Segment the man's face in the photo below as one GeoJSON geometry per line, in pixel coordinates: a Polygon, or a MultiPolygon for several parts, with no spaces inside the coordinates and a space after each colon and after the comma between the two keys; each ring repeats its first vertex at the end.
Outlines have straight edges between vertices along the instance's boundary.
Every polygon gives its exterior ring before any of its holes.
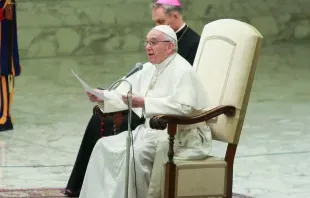
{"type": "Polygon", "coordinates": [[[161,7],[157,8],[153,8],[152,11],[152,19],[156,25],[170,25],[171,28],[176,31],[175,27],[174,22],[177,16],[176,13],[167,14],[165,13],[163,8],[161,7]]]}
{"type": "Polygon", "coordinates": [[[166,39],[163,33],[157,30],[151,30],[148,34],[145,40],[145,48],[148,58],[149,62],[153,64],[158,64],[165,60],[173,51],[173,47],[174,47],[172,43],[166,39]]]}

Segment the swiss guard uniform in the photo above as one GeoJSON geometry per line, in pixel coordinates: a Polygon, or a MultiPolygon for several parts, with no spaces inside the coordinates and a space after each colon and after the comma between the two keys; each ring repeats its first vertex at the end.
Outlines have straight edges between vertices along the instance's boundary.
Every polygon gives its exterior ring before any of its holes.
{"type": "Polygon", "coordinates": [[[15,0],[0,0],[0,132],[9,130],[13,129],[13,124],[12,119],[10,114],[11,106],[13,99],[14,91],[15,77],[20,75],[21,71],[19,60],[17,32],[16,11],[15,0]]]}

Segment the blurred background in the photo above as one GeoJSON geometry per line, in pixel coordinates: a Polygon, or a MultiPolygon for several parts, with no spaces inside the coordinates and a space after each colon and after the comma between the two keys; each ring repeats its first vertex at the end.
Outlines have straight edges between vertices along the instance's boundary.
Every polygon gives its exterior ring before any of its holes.
{"type": "MultiPolygon", "coordinates": [[[[150,0],[22,0],[17,0],[17,15],[19,48],[22,67],[22,75],[16,78],[16,88],[14,101],[12,107],[12,115],[14,119],[14,130],[0,133],[1,164],[0,169],[0,189],[14,188],[65,187],[79,148],[87,124],[92,114],[92,108],[94,104],[90,103],[81,86],[72,74],[71,69],[93,87],[104,87],[125,74],[138,62],[145,62],[147,59],[144,52],[143,41],[146,34],[154,25],[151,18],[150,0]]],[[[256,197],[297,197],[308,197],[310,193],[310,135],[308,122],[310,122],[310,93],[309,89],[310,71],[310,0],[183,0],[185,22],[200,34],[205,24],[221,18],[234,18],[254,25],[265,36],[258,65],[249,105],[235,161],[234,182],[234,192],[241,193],[256,197]]],[[[226,146],[216,142],[212,153],[221,154],[226,146]]]]}

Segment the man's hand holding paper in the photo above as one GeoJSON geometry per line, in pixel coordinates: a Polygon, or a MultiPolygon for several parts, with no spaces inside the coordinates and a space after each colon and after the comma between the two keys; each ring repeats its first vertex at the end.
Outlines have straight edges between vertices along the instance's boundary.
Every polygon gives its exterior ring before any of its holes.
{"type": "MultiPolygon", "coordinates": [[[[98,102],[103,101],[95,95],[94,95],[91,93],[87,91],[86,92],[87,96],[88,96],[90,101],[93,102],[98,102]]],[[[96,92],[96,89],[92,90],[95,92],[96,92]]]]}
{"type": "MultiPolygon", "coordinates": [[[[87,96],[88,96],[90,101],[93,102],[104,102],[104,100],[108,100],[113,101],[113,104],[122,107],[122,106],[127,107],[128,103],[127,95],[122,95],[118,92],[115,90],[111,91],[105,90],[96,89],[92,89],[91,92],[88,90],[85,91],[87,96]]],[[[137,107],[143,107],[144,105],[144,98],[139,96],[132,96],[132,104],[134,108],[137,107]]]]}
{"type": "Polygon", "coordinates": [[[86,90],[86,93],[89,98],[91,102],[100,102],[106,100],[111,100],[116,102],[120,102],[123,103],[122,97],[121,94],[114,90],[112,91],[96,89],[92,89],[90,92],[90,90],[86,90]]]}
{"type": "Polygon", "coordinates": [[[96,102],[106,100],[111,100],[118,101],[118,102],[122,101],[122,99],[121,94],[120,94],[116,91],[109,91],[105,90],[93,89],[86,83],[73,71],[72,70],[73,75],[77,78],[84,88],[89,98],[92,102],[96,102]]]}

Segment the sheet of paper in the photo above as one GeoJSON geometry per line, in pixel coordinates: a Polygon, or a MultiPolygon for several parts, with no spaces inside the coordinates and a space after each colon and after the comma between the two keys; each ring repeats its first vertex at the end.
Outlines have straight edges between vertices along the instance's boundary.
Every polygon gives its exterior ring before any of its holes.
{"type": "Polygon", "coordinates": [[[85,90],[94,95],[98,97],[99,99],[104,100],[111,100],[116,102],[117,106],[121,107],[122,108],[127,108],[127,105],[123,102],[122,95],[118,92],[116,90],[110,91],[105,91],[105,93],[104,94],[99,92],[94,91],[94,89],[92,88],[86,83],[72,70],[73,75],[76,77],[83,86],[85,90]]]}
{"type": "Polygon", "coordinates": [[[112,100],[114,99],[104,96],[106,95],[101,94],[98,92],[94,91],[94,89],[92,88],[86,83],[72,70],[73,75],[76,77],[83,86],[85,90],[86,91],[96,96],[102,100],[112,100]]]}
{"type": "Polygon", "coordinates": [[[116,101],[120,103],[124,103],[125,104],[122,99],[122,95],[116,91],[114,90],[112,91],[107,91],[105,92],[105,96],[107,99],[116,101]]]}

